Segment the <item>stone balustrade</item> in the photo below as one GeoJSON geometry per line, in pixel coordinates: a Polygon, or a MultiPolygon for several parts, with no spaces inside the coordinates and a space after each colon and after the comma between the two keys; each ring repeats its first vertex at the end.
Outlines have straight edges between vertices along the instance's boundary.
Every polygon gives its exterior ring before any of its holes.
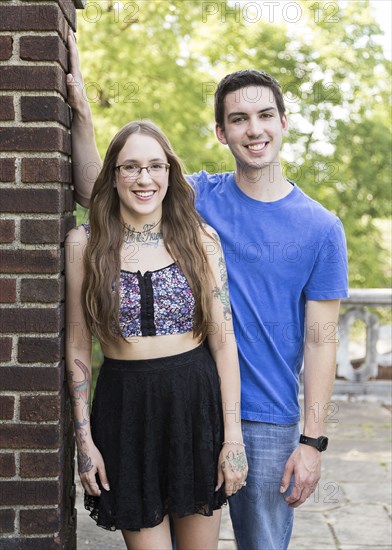
{"type": "Polygon", "coordinates": [[[380,324],[378,312],[383,308],[391,309],[392,300],[392,289],[350,289],[350,298],[341,301],[341,313],[339,321],[339,342],[337,354],[337,376],[351,382],[365,383],[370,379],[378,379],[380,367],[392,368],[391,338],[392,324],[380,324]],[[363,351],[362,357],[353,357],[352,349],[353,343],[350,334],[350,328],[358,319],[364,323],[366,330],[365,345],[359,346],[363,351]]]}

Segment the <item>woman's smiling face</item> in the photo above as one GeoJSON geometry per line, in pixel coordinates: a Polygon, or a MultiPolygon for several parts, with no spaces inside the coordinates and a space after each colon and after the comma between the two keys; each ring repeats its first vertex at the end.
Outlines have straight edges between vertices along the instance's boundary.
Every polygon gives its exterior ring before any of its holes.
{"type": "Polygon", "coordinates": [[[115,183],[120,201],[120,212],[123,220],[128,223],[153,223],[162,216],[162,203],[168,189],[169,173],[166,167],[159,170],[159,165],[168,163],[165,152],[157,140],[150,136],[140,133],[130,135],[118,156],[116,166],[153,167],[149,174],[146,168],[134,176],[130,176],[126,173],[126,169],[116,168],[115,183]]]}

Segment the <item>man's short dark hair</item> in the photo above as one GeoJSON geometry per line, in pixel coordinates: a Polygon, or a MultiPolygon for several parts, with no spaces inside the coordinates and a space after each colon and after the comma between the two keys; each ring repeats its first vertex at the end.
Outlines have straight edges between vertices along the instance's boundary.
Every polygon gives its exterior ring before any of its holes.
{"type": "Polygon", "coordinates": [[[279,82],[266,72],[251,69],[249,70],[242,70],[226,75],[220,82],[215,93],[215,121],[223,130],[224,126],[224,101],[227,94],[249,86],[262,86],[271,89],[275,99],[280,117],[281,119],[285,113],[285,106],[281,88],[279,82]]]}

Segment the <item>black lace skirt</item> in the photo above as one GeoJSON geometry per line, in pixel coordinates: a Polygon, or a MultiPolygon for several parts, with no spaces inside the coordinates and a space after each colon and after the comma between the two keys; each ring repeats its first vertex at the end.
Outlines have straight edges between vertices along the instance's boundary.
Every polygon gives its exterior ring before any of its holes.
{"type": "Polygon", "coordinates": [[[215,363],[206,348],[200,346],[192,351],[173,356],[150,360],[125,361],[106,358],[101,368],[96,387],[91,418],[93,440],[103,457],[111,490],[106,492],[100,484],[101,494],[99,498],[85,494],[85,506],[99,526],[111,530],[120,529],[137,530],[158,525],[166,514],[175,514],[181,517],[197,513],[209,516],[226,501],[224,486],[215,493],[218,459],[223,439],[223,422],[219,379],[215,363]]]}

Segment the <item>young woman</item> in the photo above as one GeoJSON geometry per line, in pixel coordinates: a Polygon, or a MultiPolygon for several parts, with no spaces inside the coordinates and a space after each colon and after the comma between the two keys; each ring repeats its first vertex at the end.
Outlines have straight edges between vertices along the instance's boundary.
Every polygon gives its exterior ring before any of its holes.
{"type": "Polygon", "coordinates": [[[66,241],[67,321],[67,372],[73,404],[80,479],[85,491],[85,505],[99,526],[112,530],[121,529],[128,549],[149,550],[171,548],[169,516],[173,519],[178,550],[214,549],[218,543],[221,505],[245,484],[247,465],[241,430],[239,375],[237,351],[232,329],[225,264],[216,233],[203,223],[193,206],[194,192],[185,179],[180,163],[167,139],[157,127],[148,121],[129,123],[119,131],[110,144],[90,201],[90,223],[70,231],[66,241]],[[91,351],[92,334],[99,340],[104,356],[97,384],[90,419],[91,351]]]}

